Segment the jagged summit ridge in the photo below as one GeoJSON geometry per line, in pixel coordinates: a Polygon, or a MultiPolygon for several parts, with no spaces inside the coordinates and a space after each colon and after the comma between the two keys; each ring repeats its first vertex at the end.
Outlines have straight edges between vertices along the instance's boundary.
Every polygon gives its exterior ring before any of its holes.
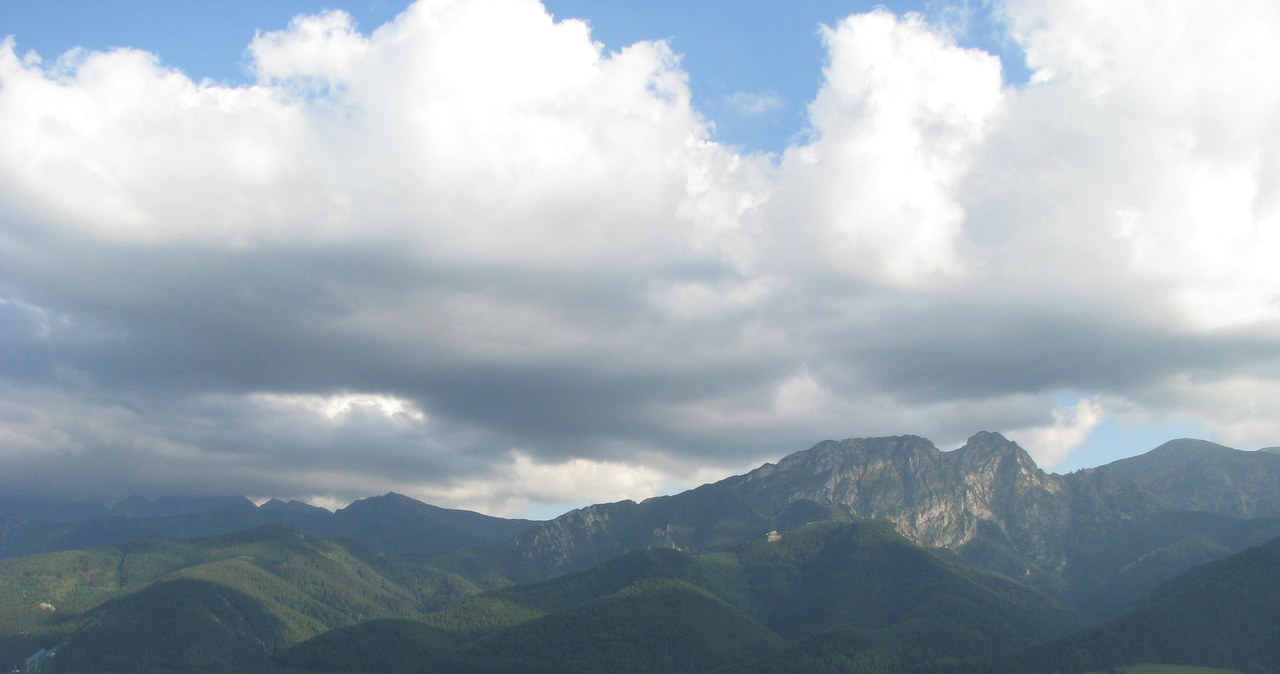
{"type": "MultiPolygon", "coordinates": [[[[996,433],[977,433],[960,449],[944,453],[927,439],[912,435],[825,441],[749,472],[672,496],[589,506],[541,524],[503,545],[496,557],[520,562],[503,570],[512,580],[529,580],[587,567],[628,550],[646,546],[673,547],[691,551],[720,549],[776,531],[785,532],[810,522],[835,519],[877,519],[890,521],[899,532],[917,544],[966,552],[977,541],[1012,566],[1010,573],[1050,574],[1067,562],[1066,524],[1081,510],[1074,485],[1083,479],[1044,473],[1021,447],[996,433]]],[[[1147,504],[1095,479],[1087,501],[1090,518],[1128,518],[1147,504]]]]}
{"type": "Polygon", "coordinates": [[[1247,521],[1175,508],[1120,472],[1101,468],[1060,475],[1043,472],[1026,451],[998,433],[977,433],[955,451],[941,451],[928,440],[914,435],[825,441],[744,474],[669,496],[588,506],[542,523],[500,545],[439,561],[460,571],[479,568],[497,582],[528,582],[586,568],[639,547],[668,547],[692,552],[717,550],[825,520],[875,519],[887,521],[911,541],[1032,585],[1100,618],[1115,615],[1154,584],[1280,532],[1280,520],[1247,521]],[[1127,588],[1128,594],[1112,592],[1114,583],[1127,588]],[[1143,583],[1128,582],[1137,574],[1143,583]]]}
{"type": "Polygon", "coordinates": [[[1021,508],[1029,502],[1041,509],[1065,488],[1058,477],[1044,473],[1021,447],[997,433],[981,432],[972,436],[962,448],[945,453],[928,440],[914,435],[827,441],[749,473],[737,484],[744,497],[780,512],[794,502],[805,501],[835,505],[852,517],[887,519],[912,541],[932,547],[959,547],[973,540],[983,522],[989,522],[1011,534],[1023,528],[1021,508]]]}

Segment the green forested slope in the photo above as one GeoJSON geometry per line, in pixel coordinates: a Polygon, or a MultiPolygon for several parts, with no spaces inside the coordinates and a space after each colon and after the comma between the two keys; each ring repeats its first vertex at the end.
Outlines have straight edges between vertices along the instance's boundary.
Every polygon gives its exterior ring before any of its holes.
{"type": "Polygon", "coordinates": [[[925,670],[950,674],[1018,674],[1091,672],[1147,662],[1234,668],[1250,673],[1270,673],[1280,671],[1280,538],[1261,546],[1249,549],[1220,561],[1208,564],[1163,585],[1122,616],[1070,636],[999,657],[925,670]]]}
{"type": "Polygon", "coordinates": [[[1280,491],[1274,487],[1280,483],[1280,455],[1267,451],[1242,451],[1202,440],[1184,438],[1170,441],[1144,454],[1119,460],[1105,465],[1104,469],[1128,476],[1145,489],[1178,508],[1203,511],[1239,517],[1280,517],[1280,491]]]}
{"type": "Polygon", "coordinates": [[[191,579],[174,579],[160,582],[133,594],[109,602],[89,613],[45,668],[57,672],[136,672],[242,668],[261,664],[267,655],[306,635],[300,628],[284,619],[266,603],[246,593],[218,583],[191,579]]]}
{"type": "Polygon", "coordinates": [[[666,578],[638,580],[615,593],[518,624],[511,628],[474,640],[459,650],[455,658],[461,672],[497,672],[706,672],[726,664],[762,656],[784,645],[783,639],[735,607],[701,589],[683,581],[666,578]]]}
{"type": "MultiPolygon", "coordinates": [[[[181,633],[168,656],[188,667],[195,651],[215,660],[217,630],[196,629],[203,617],[223,615],[212,607],[221,606],[243,619],[260,661],[278,648],[343,625],[378,617],[411,615],[437,608],[475,590],[465,580],[348,542],[308,536],[288,527],[277,526],[224,536],[180,541],[150,541],[82,551],[53,553],[0,561],[0,656],[15,663],[39,647],[52,647],[65,641],[53,665],[65,671],[74,666],[90,671],[105,646],[113,652],[156,651],[149,641],[158,633],[181,633]],[[260,612],[272,619],[256,619],[260,612]]],[[[240,651],[224,640],[232,652],[240,651]]]]}
{"type": "Polygon", "coordinates": [[[780,538],[761,539],[723,552],[697,555],[664,548],[638,550],[584,572],[468,598],[413,623],[360,625],[317,637],[282,654],[278,661],[288,666],[334,671],[415,671],[499,671],[522,672],[583,671],[706,671],[733,666],[745,671],[766,670],[819,647],[835,660],[870,654],[899,666],[935,657],[956,657],[1032,643],[1067,632],[1079,624],[1071,613],[1036,592],[994,575],[946,562],[899,536],[884,522],[824,523],[807,525],[780,538]],[[367,654],[377,652],[383,668],[370,665],[367,654]],[[397,652],[386,644],[398,640],[405,650],[397,652]]]}

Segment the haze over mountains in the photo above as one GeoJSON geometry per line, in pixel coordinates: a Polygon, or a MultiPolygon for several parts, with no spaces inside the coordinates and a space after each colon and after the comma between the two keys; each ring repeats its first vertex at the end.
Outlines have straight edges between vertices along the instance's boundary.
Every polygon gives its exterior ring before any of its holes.
{"type": "MultiPolygon", "coordinates": [[[[416,671],[430,662],[446,671],[599,671],[603,668],[638,671],[787,671],[798,662],[827,666],[942,667],[940,658],[996,666],[995,653],[1037,647],[1002,663],[1058,663],[1072,647],[1126,659],[1150,654],[1116,646],[1147,624],[1178,622],[1169,612],[1208,590],[1153,590],[1192,571],[1260,545],[1274,551],[1280,532],[1280,453],[1242,452],[1199,440],[1175,440],[1140,456],[1068,475],[1044,473],[1018,444],[984,431],[949,453],[916,436],[830,440],[749,472],[671,496],[588,506],[544,522],[509,520],[431,506],[394,494],[364,499],[334,513],[297,502],[268,501],[259,507],[245,499],[130,499],[112,507],[50,505],[45,520],[34,507],[0,516],[0,555],[0,574],[12,587],[0,603],[5,657],[58,645],[63,671],[152,668],[263,666],[278,653],[289,666],[330,670],[369,648],[386,652],[384,667],[349,671],[416,671]],[[203,657],[120,627],[164,621],[167,610],[218,643],[195,640],[203,657]],[[1107,625],[1052,648],[1050,640],[1111,618],[1107,625]],[[364,622],[372,618],[405,618],[444,608],[408,623],[364,622]],[[688,617],[648,628],[656,614],[688,617]],[[217,535],[189,541],[154,540],[217,535]]],[[[1245,630],[1235,657],[1200,644],[1185,647],[1218,664],[1272,662],[1266,650],[1249,645],[1271,633],[1245,630]]],[[[1270,597],[1272,554],[1247,553],[1248,579],[1233,591],[1270,597]]],[[[1223,603],[1223,616],[1242,609],[1246,623],[1257,602],[1223,603]]]]}
{"type": "MultiPolygon", "coordinates": [[[[74,508],[83,514],[79,518],[66,515],[74,509],[60,504],[15,504],[17,512],[0,514],[0,559],[38,553],[161,538],[184,538],[229,533],[272,524],[286,524],[315,535],[349,537],[391,553],[426,553],[501,542],[534,524],[528,520],[498,518],[477,513],[436,507],[395,493],[380,496],[362,499],[334,512],[297,501],[270,500],[258,506],[245,497],[173,498],[152,501],[136,495],[110,508],[82,504],[74,508]],[[42,519],[40,515],[48,509],[55,516],[42,519]]],[[[0,513],[6,504],[0,503],[0,513]]]]}

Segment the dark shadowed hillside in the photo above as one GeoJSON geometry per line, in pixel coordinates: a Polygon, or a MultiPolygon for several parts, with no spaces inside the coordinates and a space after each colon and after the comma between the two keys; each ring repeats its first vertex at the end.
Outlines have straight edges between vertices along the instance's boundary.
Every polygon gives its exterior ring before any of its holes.
{"type": "Polygon", "coordinates": [[[1254,674],[1280,672],[1280,539],[1196,569],[1161,586],[1126,613],[1106,623],[1055,641],[1002,657],[988,658],[962,664],[926,668],[928,674],[1023,674],[1110,671],[1128,665],[1145,662],[1231,668],[1254,674]]]}
{"type": "Polygon", "coordinates": [[[1102,467],[1128,476],[1145,489],[1178,508],[1211,512],[1240,517],[1280,517],[1280,455],[1271,451],[1240,451],[1202,440],[1181,439],[1168,442],[1144,454],[1110,463],[1102,467]]]}
{"type": "Polygon", "coordinates": [[[142,672],[160,670],[239,669],[261,664],[272,653],[296,640],[298,636],[285,621],[260,599],[222,584],[192,579],[175,579],[158,583],[138,592],[106,603],[90,612],[45,668],[55,672],[142,672]]]}

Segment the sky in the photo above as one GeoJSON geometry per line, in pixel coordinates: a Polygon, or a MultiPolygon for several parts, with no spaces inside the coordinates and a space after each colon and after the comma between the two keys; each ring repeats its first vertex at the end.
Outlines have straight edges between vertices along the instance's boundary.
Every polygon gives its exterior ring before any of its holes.
{"type": "Polygon", "coordinates": [[[1246,450],[1280,444],[1280,65],[1280,6],[1273,2],[971,0],[880,5],[836,0],[665,2],[493,0],[205,2],[6,0],[0,17],[0,249],[0,490],[30,499],[225,492],[333,505],[393,490],[431,503],[507,516],[548,517],[578,505],[669,493],[738,473],[827,439],[915,434],[951,450],[982,429],[1006,434],[1049,470],[1067,472],[1142,453],[1173,437],[1198,437],[1246,450]]]}

